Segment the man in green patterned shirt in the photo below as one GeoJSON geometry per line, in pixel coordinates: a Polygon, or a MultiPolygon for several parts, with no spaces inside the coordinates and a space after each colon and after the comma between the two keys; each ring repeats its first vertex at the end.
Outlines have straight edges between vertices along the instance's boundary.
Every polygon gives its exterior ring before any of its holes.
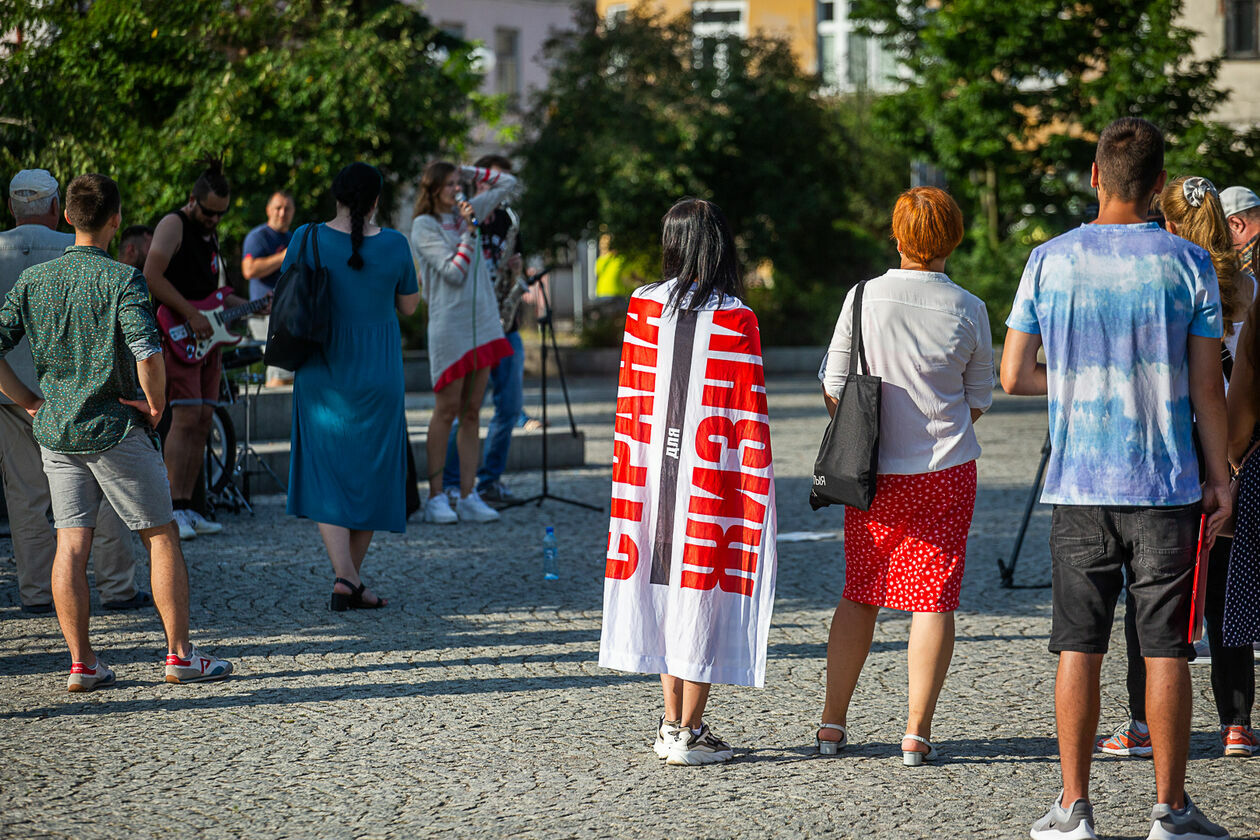
{"type": "Polygon", "coordinates": [[[78,176],[67,188],[65,218],[75,229],[75,242],[61,257],[25,270],[0,307],[0,391],[31,413],[51,493],[57,540],[52,579],[54,606],[73,660],[67,689],[86,692],[115,682],[115,673],[96,656],[88,639],[89,603],[86,570],[97,512],[103,495],[127,525],[139,535],[149,553],[153,596],[167,636],[166,681],[180,683],[222,679],[233,671],[229,662],[198,651],[188,639],[188,575],[175,526],[166,471],[153,429],[165,409],[165,372],[156,325],[143,278],[135,269],[110,259],[106,249],[121,224],[120,197],[116,183],[102,174],[78,176]],[[43,399],[26,387],[3,358],[25,335],[30,344],[43,399]],[[138,387],[146,398],[135,399],[138,387]]]}

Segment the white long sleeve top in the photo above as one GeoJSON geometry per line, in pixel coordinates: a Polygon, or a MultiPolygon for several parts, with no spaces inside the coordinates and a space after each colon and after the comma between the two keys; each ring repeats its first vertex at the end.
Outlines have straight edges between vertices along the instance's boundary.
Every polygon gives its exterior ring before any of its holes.
{"type": "MultiPolygon", "coordinates": [[[[438,216],[426,214],[413,218],[410,241],[419,272],[422,295],[427,307],[429,360],[431,376],[436,390],[476,369],[488,366],[512,351],[504,336],[488,264],[477,241],[476,230],[457,213],[449,212],[438,216]]],[[[510,174],[482,168],[461,167],[462,173],[475,182],[490,184],[488,190],[469,199],[477,219],[486,219],[515,190],[518,180],[510,174]]]]}
{"type": "MultiPolygon", "coordinates": [[[[894,269],[866,283],[861,318],[863,338],[870,374],[882,378],[878,473],[917,474],[939,471],[977,459],[981,453],[970,416],[971,409],[986,410],[991,406],[994,383],[993,348],[989,321],[984,301],[955,284],[943,273],[894,269]]],[[[839,399],[848,373],[854,291],[848,291],[819,375],[828,394],[839,399]]]]}

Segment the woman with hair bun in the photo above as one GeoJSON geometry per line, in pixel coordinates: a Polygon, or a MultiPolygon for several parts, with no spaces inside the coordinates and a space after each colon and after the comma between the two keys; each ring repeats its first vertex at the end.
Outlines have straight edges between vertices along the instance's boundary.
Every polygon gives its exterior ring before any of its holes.
{"type": "MultiPolygon", "coordinates": [[[[332,564],[335,579],[329,607],[334,611],[383,607],[386,602],[366,588],[359,573],[375,530],[405,531],[406,442],[400,329],[396,315],[412,315],[419,304],[417,278],[406,237],[396,231],[379,227],[373,222],[382,188],[381,173],[365,163],[354,163],[339,171],[332,183],[337,212],[333,220],[313,227],[306,247],[289,247],[282,272],[300,257],[312,266],[317,245],[320,265],[327,269],[331,318],[330,342],[320,353],[311,356],[296,372],[294,385],[288,513],[316,521],[332,564]]],[[[307,224],[294,231],[293,243],[303,243],[307,224]]]]}
{"type": "Polygon", "coordinates": [[[862,346],[870,374],[883,378],[876,494],[868,512],[846,506],[844,520],[845,587],[831,624],[827,655],[826,696],[816,741],[820,754],[835,754],[846,745],[849,704],[867,656],[880,608],[912,612],[908,645],[909,719],[900,746],[905,766],[919,766],[938,754],[930,741],[933,716],[954,650],[954,625],[977,486],[976,461],[981,453],[972,424],[991,406],[994,379],[992,334],[984,302],[955,284],[944,272],[945,262],[964,236],[962,214],[952,197],[938,188],[920,187],[903,192],[894,206],[892,232],[901,258],[899,267],[865,283],[864,296],[847,295],[821,373],[826,406],[833,415],[848,372],[855,296],[861,303],[862,346]]]}
{"type": "Polygon", "coordinates": [[[474,486],[479,457],[479,413],[492,366],[514,352],[501,327],[499,309],[478,228],[512,192],[518,182],[511,174],[493,168],[459,167],[445,161],[434,161],[423,172],[415,205],[410,241],[420,270],[427,311],[429,364],[436,402],[427,433],[427,463],[430,491],[424,507],[424,520],[438,524],[496,521],[500,514],[482,501],[474,486]],[[456,441],[460,464],[460,498],[453,509],[443,490],[443,474],[450,431],[458,417],[456,441]],[[486,187],[469,201],[462,196],[461,175],[478,187],[486,187]]]}

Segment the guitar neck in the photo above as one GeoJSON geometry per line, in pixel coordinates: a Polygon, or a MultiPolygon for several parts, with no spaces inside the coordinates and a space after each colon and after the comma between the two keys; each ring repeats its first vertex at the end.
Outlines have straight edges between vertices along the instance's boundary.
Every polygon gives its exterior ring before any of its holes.
{"type": "Polygon", "coordinates": [[[225,325],[242,317],[259,311],[265,307],[268,301],[264,298],[224,310],[221,314],[222,321],[225,325]]]}

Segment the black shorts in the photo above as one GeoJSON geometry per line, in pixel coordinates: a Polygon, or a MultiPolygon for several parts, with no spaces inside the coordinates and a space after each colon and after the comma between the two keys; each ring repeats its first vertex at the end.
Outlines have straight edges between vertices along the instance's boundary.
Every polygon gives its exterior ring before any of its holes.
{"type": "Polygon", "coordinates": [[[1053,576],[1053,620],[1049,648],[1051,652],[1071,651],[1103,655],[1108,649],[1117,597],[1124,588],[1126,568],[1131,582],[1129,589],[1141,653],[1145,657],[1189,658],[1194,650],[1188,639],[1200,519],[1200,503],[1174,507],[1054,506],[1050,540],[1053,576]]]}

